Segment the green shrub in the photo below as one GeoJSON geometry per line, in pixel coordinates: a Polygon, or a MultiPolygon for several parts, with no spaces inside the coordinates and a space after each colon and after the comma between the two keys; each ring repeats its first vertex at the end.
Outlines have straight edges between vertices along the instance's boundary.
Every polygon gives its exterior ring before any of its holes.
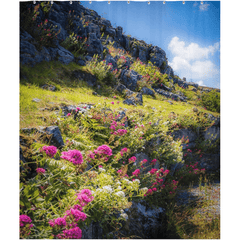
{"type": "Polygon", "coordinates": [[[83,54],[86,52],[86,48],[87,42],[86,44],[87,38],[81,39],[83,38],[76,35],[78,34],[71,33],[61,44],[62,46],[73,53],[75,57],[80,56],[78,55],[83,54]]]}
{"type": "Polygon", "coordinates": [[[143,76],[142,80],[138,82],[139,88],[140,89],[144,86],[150,87],[151,86],[156,86],[160,84],[164,84],[168,86],[168,75],[166,74],[162,74],[159,69],[155,66],[149,61],[148,64],[145,64],[139,60],[137,60],[131,65],[131,69],[143,76]]]}
{"type": "Polygon", "coordinates": [[[203,106],[208,110],[213,112],[217,112],[220,113],[220,93],[219,93],[214,90],[215,91],[211,91],[207,93],[205,93],[203,94],[201,99],[202,103],[203,106]]]}
{"type": "Polygon", "coordinates": [[[112,67],[112,65],[110,62],[107,66],[105,63],[105,60],[101,61],[98,60],[98,55],[94,55],[92,59],[86,63],[86,70],[97,77],[100,83],[103,85],[107,84],[111,85],[116,81],[120,74],[120,71],[115,70],[111,71],[112,67]]]}

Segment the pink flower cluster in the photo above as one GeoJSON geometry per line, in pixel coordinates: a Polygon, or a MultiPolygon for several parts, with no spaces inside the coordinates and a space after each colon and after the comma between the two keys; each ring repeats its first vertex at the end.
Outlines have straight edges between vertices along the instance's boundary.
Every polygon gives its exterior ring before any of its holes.
{"type": "Polygon", "coordinates": [[[61,218],[59,218],[52,220],[49,221],[49,225],[52,227],[58,226],[61,227],[65,227],[67,223],[66,222],[66,216],[65,216],[61,218]]]}
{"type": "Polygon", "coordinates": [[[94,150],[95,154],[102,155],[100,156],[104,155],[111,156],[112,154],[112,150],[109,146],[105,145],[102,145],[98,147],[97,150],[94,150]]]}
{"type": "Polygon", "coordinates": [[[19,216],[20,224],[20,237],[22,238],[26,238],[31,232],[30,230],[33,226],[33,224],[31,224],[32,221],[30,217],[26,215],[21,215],[19,216]]]}
{"type": "Polygon", "coordinates": [[[157,161],[158,160],[154,159],[151,161],[151,164],[155,164],[157,161]]]}
{"type": "Polygon", "coordinates": [[[140,170],[138,169],[136,169],[133,173],[132,171],[132,175],[138,176],[140,174],[140,170]]]}
{"type": "Polygon", "coordinates": [[[67,160],[71,162],[75,165],[79,165],[83,163],[83,158],[81,152],[77,150],[70,150],[67,152],[62,152],[61,158],[67,160]]]}
{"type": "MultiPolygon", "coordinates": [[[[22,227],[26,226],[26,225],[31,223],[32,221],[30,217],[26,215],[20,215],[19,217],[20,223],[20,227],[22,227]]],[[[32,227],[32,223],[31,225],[30,229],[32,227]]]]}
{"type": "Polygon", "coordinates": [[[197,161],[194,165],[188,165],[190,166],[186,165],[186,167],[188,172],[191,173],[197,174],[201,173],[205,173],[205,168],[201,169],[201,170],[195,167],[199,164],[198,163],[197,161]],[[193,169],[193,173],[192,171],[193,169]]]}
{"type": "Polygon", "coordinates": [[[133,156],[127,160],[129,160],[129,163],[134,163],[136,161],[136,157],[134,156],[133,156]]]}
{"type": "Polygon", "coordinates": [[[120,136],[124,135],[128,132],[127,131],[126,129],[118,129],[118,130],[113,132],[112,134],[120,136]]]}
{"type": "Polygon", "coordinates": [[[82,231],[79,227],[75,227],[71,229],[67,229],[63,231],[63,234],[58,234],[57,237],[59,239],[81,239],[82,237],[82,231]]]}
{"type": "Polygon", "coordinates": [[[71,208],[71,209],[66,211],[66,216],[71,216],[73,217],[75,222],[77,222],[81,220],[84,221],[86,220],[87,216],[86,214],[77,209],[71,208]]]}
{"type": "Polygon", "coordinates": [[[65,229],[60,233],[53,237],[55,237],[59,239],[80,239],[82,236],[82,231],[78,226],[78,222],[86,220],[87,216],[84,212],[82,212],[84,206],[85,206],[94,199],[90,190],[88,189],[84,189],[80,191],[80,192],[77,196],[76,200],[80,203],[73,206],[73,207],[66,211],[64,216],[53,220],[49,220],[49,224],[51,227],[59,232],[63,227],[65,229]]]}
{"type": "Polygon", "coordinates": [[[87,157],[88,157],[87,161],[90,162],[91,162],[91,159],[96,159],[101,160],[108,161],[109,158],[108,157],[112,156],[112,149],[108,146],[106,145],[102,145],[100,146],[95,150],[93,151],[95,152],[90,151],[88,152],[87,157]]]}
{"type": "Polygon", "coordinates": [[[78,200],[81,207],[82,207],[86,206],[89,202],[93,201],[94,197],[92,195],[91,191],[88,189],[84,189],[77,195],[77,199],[75,200],[78,200]]]}
{"type": "Polygon", "coordinates": [[[44,174],[46,170],[42,168],[37,168],[36,171],[38,174],[44,174]]]}
{"type": "Polygon", "coordinates": [[[122,157],[124,153],[127,153],[128,149],[127,148],[122,148],[124,149],[121,149],[120,153],[121,155],[122,157]]]}
{"type": "Polygon", "coordinates": [[[43,146],[41,150],[40,148],[40,151],[44,151],[45,152],[47,156],[52,157],[57,153],[57,147],[53,146],[43,146]]]}
{"type": "Polygon", "coordinates": [[[149,173],[153,175],[154,174],[156,174],[154,173],[158,171],[159,170],[154,168],[150,170],[149,173]]]}

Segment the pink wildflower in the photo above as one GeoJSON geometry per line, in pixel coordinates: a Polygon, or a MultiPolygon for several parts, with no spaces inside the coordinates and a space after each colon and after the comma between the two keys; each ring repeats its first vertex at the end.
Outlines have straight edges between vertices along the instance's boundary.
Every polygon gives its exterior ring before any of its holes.
{"type": "Polygon", "coordinates": [[[82,230],[78,227],[74,227],[76,228],[68,229],[64,230],[63,233],[64,234],[59,234],[58,233],[57,238],[68,239],[81,239],[82,237],[82,230]]]}
{"type": "Polygon", "coordinates": [[[149,173],[151,174],[155,174],[155,172],[159,169],[154,169],[154,168],[150,170],[149,173]]]}
{"type": "Polygon", "coordinates": [[[67,116],[71,116],[71,113],[68,113],[67,116]]]}
{"type": "Polygon", "coordinates": [[[29,216],[25,215],[20,215],[19,217],[20,223],[20,227],[23,227],[27,224],[32,222],[31,218],[29,216]]]}
{"type": "Polygon", "coordinates": [[[99,146],[97,149],[97,153],[103,155],[111,156],[112,154],[112,150],[109,146],[105,145],[101,145],[103,146],[99,146]]]}
{"type": "Polygon", "coordinates": [[[79,165],[83,163],[83,160],[81,152],[77,150],[70,150],[67,152],[62,152],[61,158],[62,158],[71,162],[75,165],[79,165]]]}
{"type": "Polygon", "coordinates": [[[78,222],[80,220],[85,221],[87,217],[85,213],[82,212],[77,209],[75,209],[71,208],[71,209],[66,211],[66,216],[68,216],[72,215],[74,218],[75,222],[78,222]]]}
{"type": "Polygon", "coordinates": [[[127,160],[129,160],[129,163],[134,163],[136,161],[136,157],[134,156],[133,156],[127,160]]]}
{"type": "Polygon", "coordinates": [[[43,146],[42,149],[39,150],[42,151],[42,150],[45,151],[46,155],[50,157],[53,157],[57,152],[57,147],[53,146],[43,146]]]}
{"type": "Polygon", "coordinates": [[[46,170],[42,168],[37,168],[36,171],[38,174],[44,174],[46,170]]]}
{"type": "Polygon", "coordinates": [[[151,164],[155,164],[157,161],[158,160],[154,159],[151,161],[151,164]]]}
{"type": "Polygon", "coordinates": [[[140,175],[140,171],[141,170],[137,169],[133,172],[132,171],[132,175],[138,176],[139,173],[140,175]]]}

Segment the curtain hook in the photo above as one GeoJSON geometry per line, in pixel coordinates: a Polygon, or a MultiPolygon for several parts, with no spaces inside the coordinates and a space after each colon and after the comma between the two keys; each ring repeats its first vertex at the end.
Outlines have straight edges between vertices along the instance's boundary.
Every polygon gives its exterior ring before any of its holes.
{"type": "Polygon", "coordinates": [[[89,3],[90,4],[93,2],[90,0],[89,3]]]}
{"type": "Polygon", "coordinates": [[[150,5],[150,1],[148,1],[148,5],[150,5]]]}
{"type": "Polygon", "coordinates": [[[36,0],[34,0],[33,3],[34,4],[36,4],[36,0]]]}
{"type": "Polygon", "coordinates": [[[126,3],[130,4],[130,1],[128,0],[128,2],[126,3]]]}
{"type": "Polygon", "coordinates": [[[203,5],[203,1],[201,1],[202,6],[203,5]]]}
{"type": "Polygon", "coordinates": [[[53,0],[51,2],[51,4],[53,4],[53,0]]]}
{"type": "Polygon", "coordinates": [[[110,0],[108,2],[109,5],[111,3],[110,0]]]}
{"type": "Polygon", "coordinates": [[[185,1],[183,1],[183,4],[185,4],[185,1]]]}
{"type": "Polygon", "coordinates": [[[165,2],[167,1],[163,1],[163,4],[167,3],[165,2]]]}
{"type": "Polygon", "coordinates": [[[70,1],[70,4],[72,4],[72,1],[70,1]]]}

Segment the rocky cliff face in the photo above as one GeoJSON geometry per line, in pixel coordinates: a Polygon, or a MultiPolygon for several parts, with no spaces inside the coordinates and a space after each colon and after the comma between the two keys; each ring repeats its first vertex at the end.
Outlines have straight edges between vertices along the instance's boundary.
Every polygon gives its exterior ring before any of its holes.
{"type": "MultiPolygon", "coordinates": [[[[113,66],[112,70],[116,69],[121,70],[121,74],[120,79],[122,84],[131,91],[136,91],[137,84],[143,77],[137,73],[128,70],[135,59],[138,59],[144,63],[150,62],[155,66],[159,68],[161,73],[168,75],[169,84],[176,83],[183,88],[187,88],[191,85],[198,89],[198,84],[187,82],[174,75],[173,69],[169,66],[165,51],[157,46],[153,46],[135,38],[123,34],[123,29],[119,26],[115,28],[112,26],[110,21],[99,16],[97,12],[85,8],[77,2],[70,4],[69,0],[64,2],[54,2],[53,4],[41,3],[41,8],[37,1],[36,6],[32,3],[21,3],[20,8],[21,13],[20,17],[21,21],[20,30],[20,63],[33,66],[39,62],[55,60],[67,64],[74,62],[82,66],[96,54],[100,57],[100,60],[105,60],[105,63],[113,66]],[[83,57],[75,57],[72,52],[64,48],[61,44],[68,38],[70,34],[76,35],[78,39],[81,39],[84,46],[84,52],[83,57]],[[121,50],[124,53],[128,52],[133,57],[125,59],[125,63],[120,67],[116,66],[119,55],[113,58],[110,54],[107,45],[112,42],[114,48],[121,50]]],[[[152,86],[156,93],[175,100],[185,101],[188,99],[181,94],[172,93],[174,86],[168,87],[162,84],[152,86]]],[[[134,101],[132,96],[128,96],[128,100],[126,100],[126,104],[133,104],[142,103],[141,100],[134,101]]],[[[154,95],[151,89],[144,89],[140,94],[154,95]]]]}

